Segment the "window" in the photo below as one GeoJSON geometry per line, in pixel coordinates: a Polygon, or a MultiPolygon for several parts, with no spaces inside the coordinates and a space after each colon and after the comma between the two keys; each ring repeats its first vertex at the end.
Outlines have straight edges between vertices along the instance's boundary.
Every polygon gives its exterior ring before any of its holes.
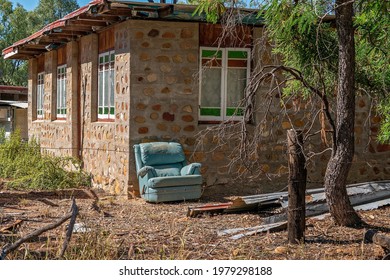
{"type": "Polygon", "coordinates": [[[200,102],[199,121],[223,121],[228,119],[237,120],[243,118],[244,108],[239,105],[244,97],[245,91],[248,81],[250,70],[250,49],[238,48],[224,48],[220,49],[214,48],[200,48],[201,67],[200,72],[201,76],[200,81],[200,102]]]}
{"type": "Polygon", "coordinates": [[[43,107],[44,101],[44,72],[40,72],[42,73],[38,73],[37,78],[37,92],[36,90],[37,97],[36,102],[37,110],[37,119],[43,119],[44,113],[43,107]]]}
{"type": "Polygon", "coordinates": [[[109,51],[99,55],[98,86],[98,119],[114,119],[115,108],[114,107],[114,67],[115,55],[114,51],[109,51]]]}
{"type": "Polygon", "coordinates": [[[66,102],[67,101],[66,94],[66,65],[62,65],[58,67],[57,68],[57,100],[56,113],[57,119],[61,119],[66,118],[67,109],[66,102]]]}

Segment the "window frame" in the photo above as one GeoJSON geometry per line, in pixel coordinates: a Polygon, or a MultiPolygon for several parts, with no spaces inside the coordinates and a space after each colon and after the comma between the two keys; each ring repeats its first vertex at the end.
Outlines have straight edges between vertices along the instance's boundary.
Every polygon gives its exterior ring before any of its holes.
{"type": "Polygon", "coordinates": [[[200,122],[205,122],[209,121],[214,122],[221,122],[230,120],[233,121],[243,120],[244,115],[236,116],[238,115],[227,115],[227,80],[229,65],[228,67],[229,56],[228,58],[229,51],[241,51],[247,53],[246,76],[246,84],[244,89],[248,86],[250,76],[251,68],[251,48],[240,48],[228,47],[224,48],[210,47],[200,47],[199,63],[200,67],[199,90],[199,108],[198,113],[200,122]],[[222,53],[221,77],[220,108],[221,112],[220,116],[201,115],[202,86],[203,72],[210,66],[203,66],[202,60],[203,56],[202,55],[203,51],[214,51],[216,52],[221,51],[222,53]]]}
{"type": "Polygon", "coordinates": [[[39,119],[43,119],[44,117],[44,84],[45,72],[43,71],[44,72],[40,72],[37,74],[37,78],[36,97],[36,118],[39,119]]]}
{"type": "Polygon", "coordinates": [[[98,120],[109,121],[114,121],[115,117],[115,50],[109,50],[98,55],[98,85],[97,112],[98,120]],[[108,86],[106,87],[105,83],[106,79],[105,75],[109,75],[107,79],[108,86]],[[108,62],[104,61],[104,59],[108,55],[108,62]],[[108,93],[104,92],[107,88],[108,93]],[[103,61],[101,62],[102,57],[103,61]]]}
{"type": "Polygon", "coordinates": [[[67,88],[66,84],[67,80],[67,66],[68,65],[65,64],[57,66],[57,88],[56,93],[57,91],[56,100],[56,119],[57,119],[61,120],[66,119],[67,115],[67,91],[66,93],[67,88]]]}

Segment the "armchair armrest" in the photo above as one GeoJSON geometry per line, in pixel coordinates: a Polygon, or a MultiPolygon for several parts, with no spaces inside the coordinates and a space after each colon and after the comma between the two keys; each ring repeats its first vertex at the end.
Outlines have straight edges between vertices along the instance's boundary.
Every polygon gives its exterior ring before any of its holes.
{"type": "Polygon", "coordinates": [[[139,169],[137,173],[137,177],[141,177],[142,179],[145,175],[149,175],[149,177],[157,177],[157,174],[154,167],[150,166],[145,166],[140,169],[139,169]]]}
{"type": "Polygon", "coordinates": [[[200,174],[200,170],[201,164],[199,163],[192,163],[188,165],[187,165],[182,168],[180,172],[182,176],[187,175],[196,175],[200,174]]]}

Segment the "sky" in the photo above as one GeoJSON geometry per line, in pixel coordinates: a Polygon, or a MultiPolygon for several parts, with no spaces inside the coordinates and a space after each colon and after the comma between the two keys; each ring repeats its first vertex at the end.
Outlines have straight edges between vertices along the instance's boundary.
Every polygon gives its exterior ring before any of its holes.
{"type": "MultiPolygon", "coordinates": [[[[10,0],[11,2],[15,4],[18,3],[22,5],[25,9],[29,11],[34,9],[38,4],[39,0],[10,0]]],[[[77,2],[80,7],[83,6],[84,6],[90,2],[92,0],[77,0],[77,2]]]]}

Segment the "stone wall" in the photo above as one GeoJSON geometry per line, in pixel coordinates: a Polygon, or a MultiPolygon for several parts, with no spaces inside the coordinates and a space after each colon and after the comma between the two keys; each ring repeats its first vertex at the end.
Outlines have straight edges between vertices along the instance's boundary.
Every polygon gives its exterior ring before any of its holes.
{"type": "Polygon", "coordinates": [[[101,188],[111,193],[120,195],[127,194],[129,166],[129,141],[130,129],[129,125],[130,107],[130,61],[129,38],[126,22],[115,26],[115,83],[114,87],[115,95],[115,121],[100,121],[96,120],[97,112],[97,95],[98,91],[97,87],[98,47],[98,36],[95,34],[84,37],[80,40],[81,50],[81,94],[82,98],[81,107],[81,113],[83,117],[83,125],[81,130],[82,138],[81,136],[82,158],[85,165],[85,169],[92,174],[93,182],[94,186],[101,188]]]}
{"type": "MultiPolygon", "coordinates": [[[[198,68],[198,47],[199,43],[198,32],[199,27],[197,23],[185,23],[146,21],[129,21],[131,54],[131,96],[130,109],[131,113],[130,124],[131,129],[130,138],[131,146],[136,143],[148,141],[177,141],[182,144],[187,155],[192,153],[196,140],[195,136],[197,129],[198,113],[197,109],[198,103],[198,86],[196,75],[198,68]]],[[[134,187],[133,191],[138,192],[138,184],[135,172],[134,154],[131,154],[130,175],[130,180],[134,187]]]]}
{"type": "Polygon", "coordinates": [[[45,57],[44,72],[45,70],[44,83],[44,115],[43,119],[36,120],[36,101],[37,65],[37,59],[31,59],[29,62],[29,78],[28,85],[29,89],[28,98],[29,102],[28,113],[28,120],[29,138],[33,137],[39,140],[42,148],[54,155],[64,155],[77,157],[78,153],[78,135],[77,124],[79,120],[77,106],[78,93],[77,89],[78,73],[78,44],[74,42],[67,43],[67,56],[66,60],[67,67],[66,71],[67,77],[66,83],[67,105],[67,113],[66,120],[55,120],[55,106],[56,102],[55,95],[56,91],[57,59],[57,51],[53,51],[43,54],[45,57]]]}
{"type": "MultiPolygon", "coordinates": [[[[115,32],[115,121],[97,121],[97,101],[98,35],[92,34],[81,38],[78,43],[69,43],[67,47],[67,61],[68,115],[66,121],[58,121],[53,119],[53,101],[51,91],[55,92],[56,51],[45,53],[45,115],[43,120],[35,120],[34,115],[36,89],[37,59],[31,59],[29,65],[29,134],[41,140],[41,146],[55,154],[81,156],[86,170],[92,174],[94,185],[115,194],[138,193],[138,181],[136,177],[134,157],[132,146],[137,143],[152,141],[177,141],[181,143],[189,160],[201,162],[207,194],[215,195],[232,194],[241,195],[279,190],[285,187],[287,180],[286,131],[293,126],[299,129],[307,129],[313,117],[308,112],[309,104],[295,100],[285,105],[286,115],[281,114],[280,100],[276,96],[270,106],[270,114],[266,114],[267,110],[262,96],[269,90],[267,86],[258,87],[256,103],[259,108],[249,129],[255,132],[259,123],[266,117],[260,141],[257,146],[257,152],[251,159],[260,166],[253,176],[261,172],[266,173],[253,182],[244,176],[235,178],[241,173],[242,165],[235,165],[236,171],[227,167],[232,161],[231,152],[238,145],[224,134],[225,145],[215,150],[215,143],[221,135],[206,137],[201,149],[197,144],[200,132],[213,125],[198,123],[199,86],[197,76],[199,69],[199,23],[186,23],[130,20],[114,26],[115,32]]],[[[360,96],[357,100],[356,139],[356,153],[350,175],[350,182],[390,179],[390,145],[378,145],[375,141],[380,119],[374,116],[367,120],[371,104],[360,96]]],[[[321,187],[329,152],[323,152],[308,163],[309,186],[321,187]]],[[[304,146],[308,153],[320,152],[327,148],[319,134],[307,139],[304,146]]],[[[254,48],[254,68],[273,59],[267,44],[267,52],[261,52],[254,48]]],[[[253,33],[254,39],[262,39],[261,28],[255,28],[253,33]]]]}

